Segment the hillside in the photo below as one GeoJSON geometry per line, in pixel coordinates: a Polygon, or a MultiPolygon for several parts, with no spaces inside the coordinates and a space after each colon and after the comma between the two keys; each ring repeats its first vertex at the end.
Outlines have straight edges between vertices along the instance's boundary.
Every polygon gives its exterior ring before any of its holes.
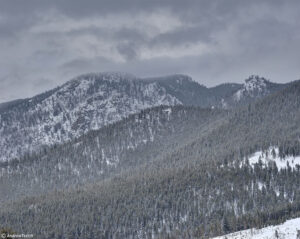
{"type": "Polygon", "coordinates": [[[2,226],[11,228],[15,231],[25,233],[33,233],[41,238],[59,238],[63,236],[67,238],[166,238],[169,236],[176,238],[197,238],[220,235],[253,227],[261,227],[271,224],[275,224],[287,218],[298,215],[299,217],[300,209],[299,180],[300,176],[299,171],[277,171],[271,167],[263,168],[259,167],[254,171],[251,166],[245,166],[238,168],[211,163],[196,167],[183,167],[160,170],[141,170],[140,172],[124,174],[92,185],[86,185],[77,189],[51,193],[38,197],[31,197],[8,204],[1,209],[0,222],[2,226]],[[260,183],[264,183],[270,187],[260,189],[260,183]],[[276,195],[278,188],[283,189],[283,194],[276,195]]]}
{"type": "Polygon", "coordinates": [[[296,219],[287,220],[287,221],[279,225],[274,226],[270,226],[260,229],[251,229],[243,231],[237,232],[219,237],[213,238],[216,239],[251,239],[263,239],[261,238],[267,239],[271,239],[275,238],[282,239],[296,239],[298,234],[297,231],[298,229],[300,232],[300,218],[296,218],[296,219]]]}
{"type": "Polygon", "coordinates": [[[178,106],[172,107],[162,106],[145,110],[115,123],[102,128],[100,130],[92,131],[68,143],[51,147],[45,147],[38,153],[16,160],[0,163],[0,192],[2,196],[0,202],[23,195],[30,195],[60,188],[64,188],[89,182],[93,182],[144,164],[148,164],[171,153],[183,144],[187,143],[201,134],[211,130],[221,124],[227,118],[227,113],[221,110],[202,109],[193,107],[188,107],[178,106]]]}
{"type": "Polygon", "coordinates": [[[12,160],[38,151],[43,147],[67,142],[77,138],[90,131],[99,129],[104,126],[119,121],[131,114],[137,113],[144,109],[162,105],[174,105],[197,106],[208,108],[218,108],[233,109],[255,101],[288,86],[290,84],[275,84],[257,76],[250,77],[244,84],[224,84],[212,88],[208,88],[201,85],[187,76],[181,75],[174,75],[163,77],[141,79],[126,73],[111,73],[107,72],[81,75],[52,90],[28,99],[14,101],[0,104],[0,161],[12,160]]]}
{"type": "Polygon", "coordinates": [[[169,105],[182,104],[175,97],[167,93],[166,90],[155,83],[147,83],[127,74],[115,73],[104,73],[100,74],[94,74],[82,75],[51,91],[12,105],[12,107],[6,107],[5,111],[0,112],[0,161],[10,160],[22,156],[26,153],[38,150],[41,146],[46,145],[46,146],[69,141],[78,137],[91,130],[98,129],[110,123],[118,121],[132,113],[136,113],[143,109],[161,105],[169,105]]]}
{"type": "Polygon", "coordinates": [[[63,235],[73,238],[164,238],[173,236],[177,238],[197,238],[221,235],[250,228],[277,224],[293,216],[299,216],[300,208],[300,171],[295,167],[280,167],[271,162],[266,165],[250,160],[254,152],[269,150],[270,146],[278,148],[275,156],[283,160],[299,156],[300,83],[296,82],[282,90],[234,111],[206,110],[193,107],[187,108],[182,106],[170,107],[160,107],[144,111],[120,122],[86,135],[68,144],[47,149],[39,155],[18,161],[2,164],[1,168],[3,185],[8,185],[8,192],[21,191],[37,196],[24,198],[20,195],[12,194],[7,197],[17,201],[3,204],[0,214],[0,224],[18,231],[35,233],[41,238],[59,238],[63,235]],[[105,178],[101,176],[101,170],[114,169],[105,178]],[[72,185],[62,185],[61,182],[72,182],[72,185]],[[249,158],[249,163],[240,164],[249,158]],[[106,157],[101,156],[104,149],[106,157]],[[54,188],[61,189],[55,193],[54,188]],[[42,191],[44,195],[37,195],[42,191]]]}

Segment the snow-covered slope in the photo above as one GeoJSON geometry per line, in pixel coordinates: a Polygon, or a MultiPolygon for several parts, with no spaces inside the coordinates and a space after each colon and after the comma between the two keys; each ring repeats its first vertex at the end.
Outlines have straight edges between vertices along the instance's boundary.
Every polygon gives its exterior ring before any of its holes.
{"type": "Polygon", "coordinates": [[[105,125],[122,119],[130,114],[138,112],[143,109],[161,105],[172,105],[181,104],[181,102],[173,96],[167,93],[165,88],[160,86],[157,82],[149,82],[140,80],[131,75],[123,73],[101,73],[97,74],[88,74],[80,76],[53,90],[29,99],[24,100],[1,112],[0,113],[0,161],[9,160],[29,152],[37,149],[42,145],[49,145],[64,142],[77,137],[93,129],[98,129],[105,125]]]}
{"type": "Polygon", "coordinates": [[[300,232],[300,217],[295,219],[288,220],[282,224],[274,226],[270,226],[260,229],[253,229],[245,230],[226,235],[218,237],[213,238],[216,239],[277,239],[275,238],[282,239],[297,239],[297,230],[299,230],[300,232]]]}
{"type": "Polygon", "coordinates": [[[0,161],[10,160],[21,156],[29,152],[35,151],[44,145],[51,145],[68,141],[78,137],[92,130],[99,129],[105,125],[118,121],[131,114],[136,113],[144,109],[161,105],[184,105],[206,107],[232,108],[255,100],[273,92],[284,86],[275,84],[258,77],[250,77],[244,85],[236,84],[224,84],[212,88],[208,88],[192,80],[190,76],[180,75],[173,75],[162,77],[141,79],[126,73],[98,73],[79,76],[61,86],[32,98],[0,104],[0,161]]]}
{"type": "Polygon", "coordinates": [[[282,159],[279,155],[279,151],[278,147],[270,147],[268,150],[264,151],[259,151],[255,153],[248,158],[249,164],[253,166],[257,164],[261,163],[263,167],[267,166],[271,163],[275,163],[278,169],[279,170],[288,168],[288,166],[292,168],[290,169],[295,169],[300,166],[300,156],[287,156],[283,158],[282,159]]]}

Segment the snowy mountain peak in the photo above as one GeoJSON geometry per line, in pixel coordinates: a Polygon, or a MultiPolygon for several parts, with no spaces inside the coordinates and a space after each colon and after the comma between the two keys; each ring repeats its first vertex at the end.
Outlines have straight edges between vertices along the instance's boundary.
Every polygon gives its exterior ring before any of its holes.
{"type": "Polygon", "coordinates": [[[179,84],[183,84],[185,82],[196,82],[190,76],[182,74],[175,74],[174,75],[170,75],[159,77],[155,77],[147,78],[143,79],[149,81],[166,82],[170,82],[179,84]]]}
{"type": "Polygon", "coordinates": [[[260,90],[264,89],[267,85],[268,81],[263,77],[261,77],[257,75],[253,75],[246,79],[245,82],[244,86],[247,90],[247,91],[260,90]]]}
{"type": "Polygon", "coordinates": [[[243,84],[242,88],[237,91],[234,95],[234,97],[235,101],[239,101],[243,98],[247,97],[248,98],[255,98],[267,95],[269,92],[268,87],[267,87],[270,82],[263,77],[261,77],[257,75],[251,75],[250,77],[246,79],[244,84],[243,84]]]}
{"type": "Polygon", "coordinates": [[[118,121],[131,114],[136,113],[144,109],[162,105],[177,105],[183,103],[172,95],[167,92],[167,90],[156,82],[149,82],[141,80],[127,73],[109,73],[97,73],[82,75],[71,80],[63,85],[48,93],[40,95],[36,100],[28,99],[29,105],[25,101],[21,108],[12,107],[11,109],[0,114],[0,161],[8,160],[22,155],[26,152],[34,151],[43,145],[50,145],[65,142],[78,137],[91,130],[99,129],[105,125],[118,121]],[[12,131],[11,128],[19,128],[23,130],[12,131]],[[19,145],[13,148],[12,145],[19,145]]]}
{"type": "Polygon", "coordinates": [[[169,77],[176,81],[193,81],[192,77],[191,77],[187,75],[180,74],[176,74],[174,75],[170,75],[169,77]]]}
{"type": "Polygon", "coordinates": [[[258,75],[250,75],[245,81],[245,82],[254,81],[259,82],[264,81],[262,82],[267,82],[269,81],[265,79],[265,78],[258,75]]]}
{"type": "Polygon", "coordinates": [[[195,82],[190,76],[177,74],[178,75],[174,75],[173,77],[175,81],[176,79],[176,83],[181,84],[183,84],[185,82],[195,82]]]}
{"type": "Polygon", "coordinates": [[[138,78],[133,75],[125,72],[101,72],[97,73],[89,73],[80,75],[72,79],[64,84],[65,87],[65,85],[69,86],[68,85],[80,84],[81,82],[85,82],[84,84],[88,82],[102,81],[113,82],[118,82],[123,80],[127,81],[131,80],[135,80],[138,78]]]}
{"type": "Polygon", "coordinates": [[[236,84],[222,85],[218,87],[208,88],[194,81],[187,75],[178,74],[160,77],[140,79],[131,74],[120,72],[105,72],[101,73],[93,73],[81,75],[56,88],[31,98],[0,104],[0,162],[21,156],[26,152],[35,151],[43,145],[51,145],[68,141],[78,137],[92,130],[99,129],[105,125],[118,121],[131,114],[136,113],[144,109],[162,105],[187,105],[192,106],[230,108],[253,101],[279,89],[285,85],[276,84],[269,82],[263,78],[256,76],[252,76],[247,79],[244,85],[236,84]]]}
{"type": "Polygon", "coordinates": [[[74,78],[62,85],[59,90],[60,93],[72,92],[82,94],[82,93],[89,94],[94,94],[102,87],[100,86],[113,85],[120,83],[121,81],[123,85],[138,79],[135,76],[128,73],[118,72],[102,72],[100,73],[90,73],[81,75],[74,78]]]}

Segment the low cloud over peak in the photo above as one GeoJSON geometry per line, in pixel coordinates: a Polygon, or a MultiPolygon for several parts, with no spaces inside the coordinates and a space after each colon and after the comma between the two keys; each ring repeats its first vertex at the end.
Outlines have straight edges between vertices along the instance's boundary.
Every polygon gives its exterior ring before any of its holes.
{"type": "Polygon", "coordinates": [[[240,1],[236,0],[188,1],[131,1],[61,0],[45,1],[29,0],[25,2],[18,0],[1,2],[0,15],[0,49],[1,53],[0,66],[0,101],[4,101],[29,96],[57,85],[78,74],[91,71],[126,71],[142,77],[169,74],[179,72],[191,75],[195,80],[206,85],[214,85],[225,81],[240,82],[247,76],[255,72],[279,82],[293,80],[299,78],[300,50],[298,43],[300,39],[299,19],[300,2],[295,0],[287,1],[240,1]]]}

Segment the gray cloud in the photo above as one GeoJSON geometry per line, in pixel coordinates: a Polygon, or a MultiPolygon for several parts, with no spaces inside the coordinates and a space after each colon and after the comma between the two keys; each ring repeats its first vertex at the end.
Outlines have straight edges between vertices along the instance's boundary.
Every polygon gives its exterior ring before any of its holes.
{"type": "Polygon", "coordinates": [[[270,1],[264,0],[243,1],[237,0],[174,0],[158,1],[124,0],[120,1],[96,0],[54,0],[50,1],[30,0],[11,0],[1,2],[0,15],[0,102],[34,95],[64,82],[77,74],[93,71],[126,71],[142,77],[179,73],[189,74],[196,80],[205,85],[214,85],[225,81],[240,82],[250,74],[259,74],[278,82],[284,82],[299,78],[300,50],[299,46],[300,36],[299,28],[300,22],[300,2],[296,0],[285,1],[277,0],[270,1]]]}
{"type": "Polygon", "coordinates": [[[131,60],[136,58],[137,56],[136,50],[134,50],[138,47],[132,42],[128,42],[130,43],[123,43],[118,45],[117,48],[118,52],[123,56],[124,56],[126,60],[131,60]]]}

